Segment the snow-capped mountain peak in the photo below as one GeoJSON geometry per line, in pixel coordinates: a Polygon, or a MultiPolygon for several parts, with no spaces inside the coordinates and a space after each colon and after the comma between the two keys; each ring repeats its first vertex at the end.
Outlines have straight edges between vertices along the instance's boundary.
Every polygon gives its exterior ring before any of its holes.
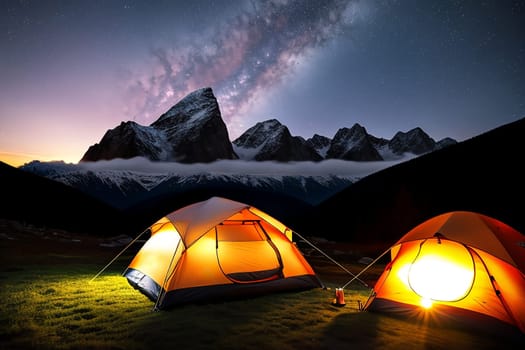
{"type": "Polygon", "coordinates": [[[271,142],[270,138],[275,138],[279,135],[283,133],[289,132],[287,128],[281,124],[278,120],[274,119],[270,119],[265,121],[256,123],[256,125],[252,127],[247,130],[232,143],[239,148],[260,148],[266,143],[271,142]]]}
{"type": "Polygon", "coordinates": [[[317,151],[317,152],[322,158],[326,158],[326,154],[330,146],[331,140],[331,139],[325,136],[314,134],[312,137],[306,140],[306,143],[310,146],[317,151]]]}
{"type": "Polygon", "coordinates": [[[308,160],[317,161],[322,159],[317,153],[302,137],[296,136],[292,136],[288,128],[275,119],[272,119],[257,123],[254,127],[250,128],[238,138],[233,141],[234,149],[241,159],[252,160],[303,161],[308,160]]]}
{"type": "Polygon", "coordinates": [[[405,133],[403,132],[397,132],[393,138],[389,141],[389,147],[393,152],[397,154],[401,154],[407,152],[411,152],[415,154],[421,154],[426,153],[432,151],[436,149],[436,142],[426,133],[425,133],[421,128],[417,127],[405,133]]]}
{"type": "Polygon", "coordinates": [[[332,140],[330,147],[327,152],[327,158],[336,158],[348,160],[365,161],[370,161],[383,160],[377,150],[374,146],[370,137],[364,127],[356,123],[350,128],[343,128],[339,129],[332,140]]]}
{"type": "Polygon", "coordinates": [[[143,126],[131,121],[123,122],[117,127],[107,132],[100,142],[90,147],[83,157],[81,161],[95,161],[104,159],[144,157],[151,160],[160,161],[176,161],[184,163],[205,162],[210,162],[220,159],[237,159],[230,141],[226,127],[222,119],[217,101],[211,88],[203,88],[190,93],[176,104],[149,126],[143,126]]]}
{"type": "Polygon", "coordinates": [[[149,126],[140,125],[132,121],[122,122],[119,126],[107,131],[100,142],[91,146],[80,161],[94,161],[121,158],[125,159],[141,157],[156,161],[173,161],[181,163],[207,163],[223,159],[238,159],[262,161],[273,160],[282,162],[293,161],[319,161],[323,159],[337,159],[361,161],[391,160],[400,158],[406,153],[418,155],[457,143],[448,137],[437,143],[418,127],[406,132],[398,132],[390,141],[370,135],[364,127],[357,123],[350,128],[344,127],[338,130],[332,139],[317,134],[307,140],[299,136],[292,136],[287,126],[274,119],[263,121],[250,128],[234,141],[230,142],[227,128],[222,118],[218,103],[210,86],[189,93],[149,126]]]}
{"type": "Polygon", "coordinates": [[[165,135],[152,128],[142,126],[132,121],[122,122],[122,123],[115,128],[107,131],[103,137],[100,143],[90,146],[88,150],[83,156],[82,161],[88,161],[107,160],[117,158],[123,158],[125,159],[134,157],[138,155],[147,155],[150,160],[163,160],[167,158],[171,150],[171,146],[168,141],[165,135]]]}
{"type": "MultiPolygon", "coordinates": [[[[162,115],[153,123],[150,125],[162,129],[164,124],[174,117],[176,120],[175,124],[179,124],[188,122],[193,123],[197,122],[202,118],[210,117],[217,113],[219,110],[218,104],[211,88],[205,87],[192,92],[187,95],[162,115]]],[[[169,124],[174,124],[172,120],[169,124]]]]}

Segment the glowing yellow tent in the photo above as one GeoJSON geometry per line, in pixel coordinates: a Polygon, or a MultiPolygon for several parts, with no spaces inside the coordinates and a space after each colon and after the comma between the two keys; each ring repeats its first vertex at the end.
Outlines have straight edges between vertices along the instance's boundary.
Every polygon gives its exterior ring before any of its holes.
{"type": "Polygon", "coordinates": [[[163,309],[174,305],[192,302],[219,300],[269,293],[277,291],[304,290],[322,286],[311,267],[292,241],[292,231],[274,218],[252,206],[223,198],[213,197],[208,200],[190,205],[173,212],[160,219],[150,227],[151,236],[134,258],[124,273],[130,284],[154,301],[156,308],[163,309]]]}
{"type": "Polygon", "coordinates": [[[400,239],[391,250],[391,261],[387,266],[374,287],[374,292],[365,306],[366,310],[389,312],[414,316],[428,320],[453,320],[483,327],[514,326],[525,333],[525,236],[502,222],[478,213],[460,211],[439,215],[415,227],[400,239]]]}

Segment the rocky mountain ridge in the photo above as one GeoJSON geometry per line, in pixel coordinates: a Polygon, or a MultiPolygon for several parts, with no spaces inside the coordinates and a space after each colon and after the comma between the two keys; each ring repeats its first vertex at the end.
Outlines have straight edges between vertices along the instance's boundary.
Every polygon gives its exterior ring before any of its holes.
{"type": "Polygon", "coordinates": [[[184,163],[211,162],[220,159],[234,159],[238,158],[234,152],[216,99],[211,88],[203,88],[189,94],[149,126],[143,126],[131,121],[123,122],[115,128],[107,131],[100,142],[90,147],[80,161],[94,161],[121,158],[127,159],[137,157],[143,157],[156,161],[174,161],[184,163]]]}
{"type": "Polygon", "coordinates": [[[239,159],[255,161],[276,161],[280,162],[299,161],[320,161],[324,159],[339,159],[357,161],[376,161],[397,159],[402,158],[405,153],[419,155],[437,150],[458,142],[450,138],[446,138],[437,142],[421,129],[417,127],[407,132],[399,132],[390,140],[370,135],[364,127],[356,123],[351,128],[341,127],[332,138],[315,134],[307,140],[300,136],[293,136],[287,127],[274,118],[258,123],[231,142],[216,99],[211,88],[207,87],[191,92],[149,126],[142,126],[132,121],[122,122],[119,126],[107,131],[99,143],[90,146],[80,162],[104,160],[119,158],[127,159],[137,157],[144,157],[153,161],[170,161],[184,163],[206,163],[224,159],[239,159]]]}

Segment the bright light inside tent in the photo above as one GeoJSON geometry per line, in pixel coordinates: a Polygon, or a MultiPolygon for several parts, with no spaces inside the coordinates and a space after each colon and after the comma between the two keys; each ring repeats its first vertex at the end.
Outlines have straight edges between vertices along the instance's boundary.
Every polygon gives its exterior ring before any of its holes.
{"type": "Polygon", "coordinates": [[[408,273],[408,282],[413,291],[425,299],[441,301],[456,301],[461,299],[467,295],[473,283],[474,275],[474,270],[461,265],[461,261],[455,261],[457,257],[449,252],[446,254],[437,255],[425,254],[417,258],[415,262],[410,267],[408,273]]]}
{"type": "Polygon", "coordinates": [[[169,263],[175,258],[174,253],[179,255],[182,251],[182,244],[178,250],[177,248],[181,239],[178,233],[171,224],[163,226],[152,235],[146,242],[140,250],[135,256],[129,267],[141,266],[141,272],[147,275],[152,279],[159,284],[163,283],[166,275],[169,263]]]}
{"type": "Polygon", "coordinates": [[[432,307],[433,303],[431,299],[426,298],[422,298],[421,302],[421,306],[425,308],[426,309],[430,309],[432,307]]]}

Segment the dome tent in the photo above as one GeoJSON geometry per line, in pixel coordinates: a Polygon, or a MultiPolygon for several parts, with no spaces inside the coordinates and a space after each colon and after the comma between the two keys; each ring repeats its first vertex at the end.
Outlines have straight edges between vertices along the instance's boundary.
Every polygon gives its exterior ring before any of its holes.
{"type": "Polygon", "coordinates": [[[220,197],[213,197],[208,200],[192,204],[170,213],[150,226],[151,236],[133,259],[124,274],[130,284],[154,301],[156,308],[163,309],[176,305],[192,302],[203,302],[252,296],[280,291],[305,290],[322,286],[315,273],[292,241],[292,231],[276,219],[252,206],[220,197]]]}
{"type": "Polygon", "coordinates": [[[507,225],[493,218],[473,212],[458,211],[439,215],[420,224],[403,236],[391,249],[391,260],[375,284],[372,295],[365,305],[365,310],[385,312],[417,317],[426,320],[452,320],[482,328],[501,329],[518,329],[525,333],[525,236],[507,225]]]}

